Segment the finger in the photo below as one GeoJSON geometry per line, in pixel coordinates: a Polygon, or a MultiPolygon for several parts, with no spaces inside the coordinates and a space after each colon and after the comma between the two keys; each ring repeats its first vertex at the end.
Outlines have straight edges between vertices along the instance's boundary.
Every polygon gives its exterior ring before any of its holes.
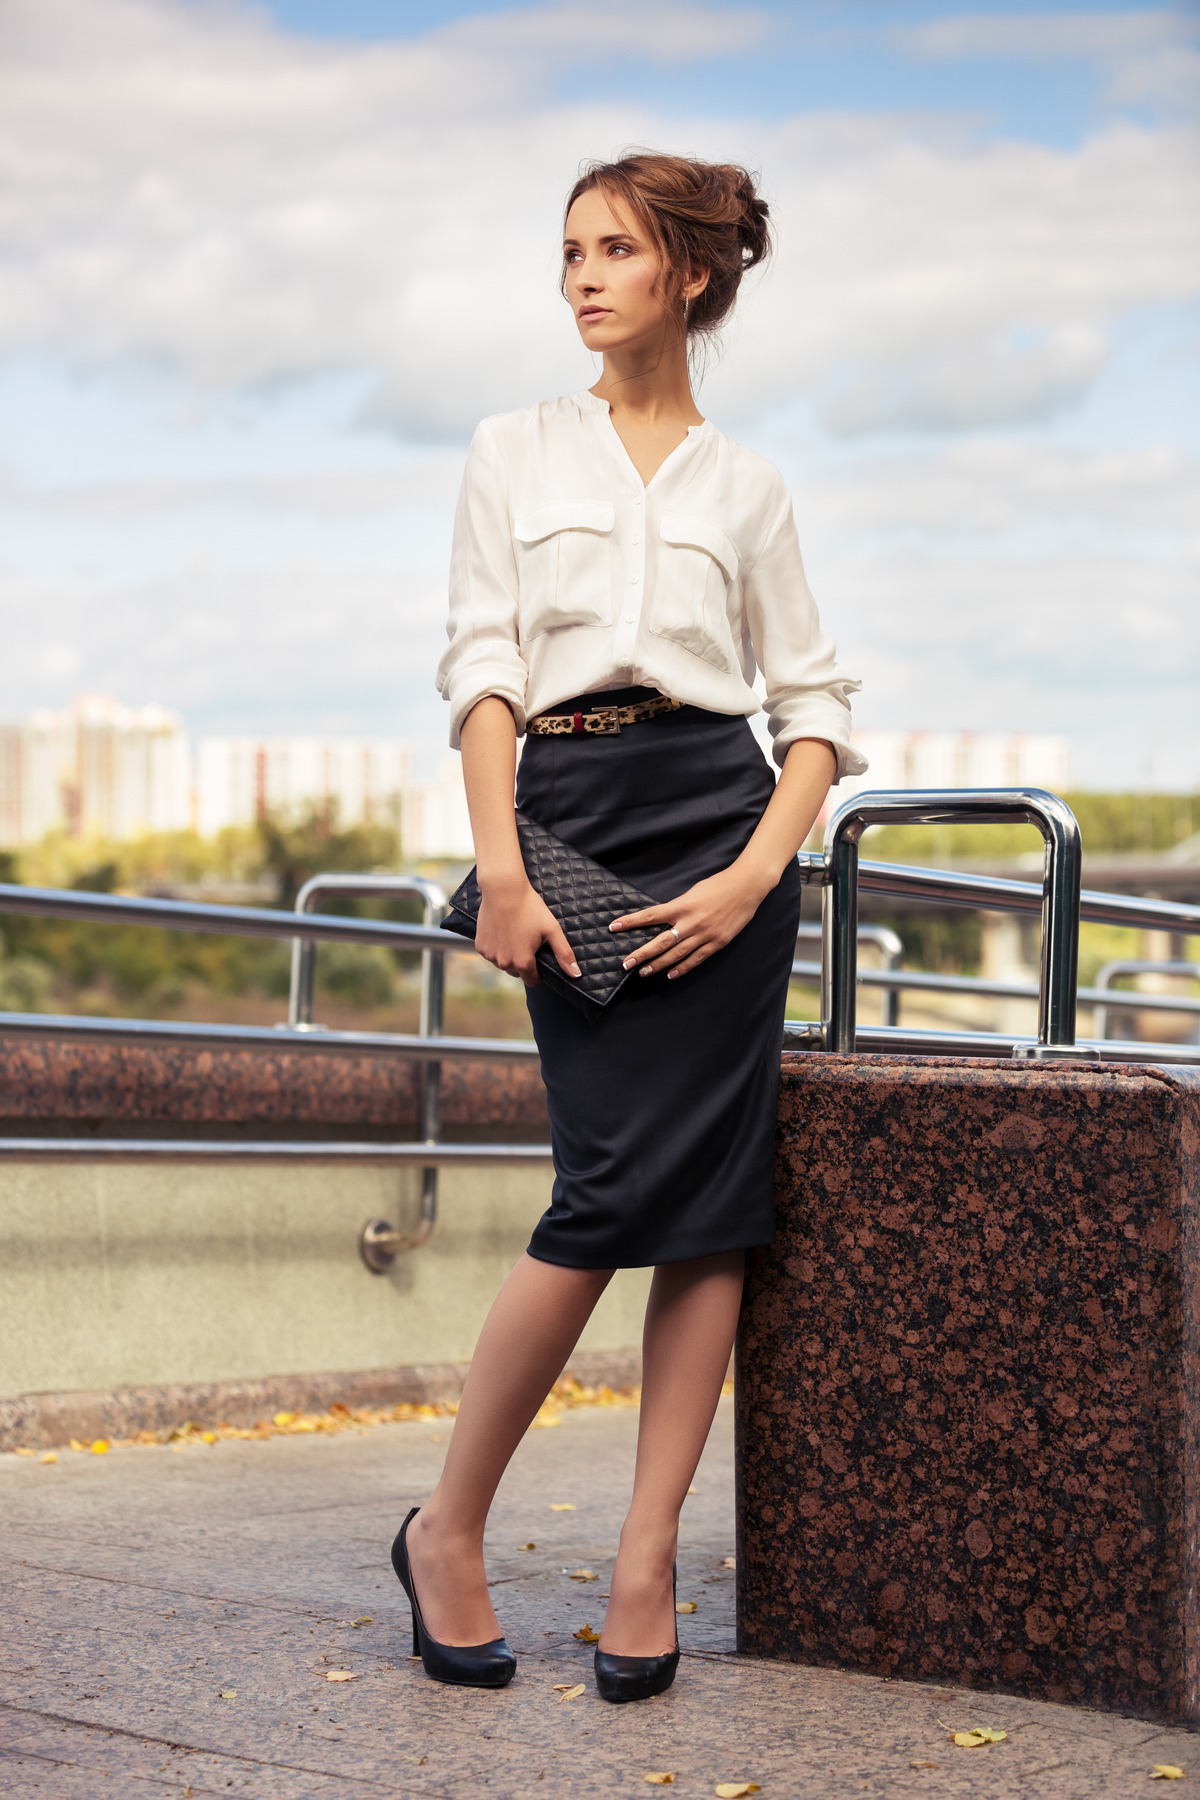
{"type": "Polygon", "coordinates": [[[672,922],[672,903],[665,903],[622,915],[610,923],[610,930],[616,932],[638,927],[647,927],[658,924],[672,922]]]}
{"type": "Polygon", "coordinates": [[[657,936],[624,959],[623,968],[628,970],[640,967],[644,969],[650,962],[678,950],[683,941],[682,932],[678,939],[672,930],[657,936]]]}
{"type": "Polygon", "coordinates": [[[544,941],[550,948],[563,971],[572,978],[578,978],[581,974],[580,967],[561,927],[556,925],[553,930],[548,932],[544,941]]]}
{"type": "Polygon", "coordinates": [[[714,952],[716,946],[705,944],[696,950],[683,961],[668,970],[668,980],[674,980],[680,978],[707,960],[714,952]]]}

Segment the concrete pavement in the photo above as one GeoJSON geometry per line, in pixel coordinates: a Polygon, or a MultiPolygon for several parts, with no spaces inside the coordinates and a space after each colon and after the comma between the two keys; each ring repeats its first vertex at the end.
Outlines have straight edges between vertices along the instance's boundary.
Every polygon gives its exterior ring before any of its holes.
{"type": "Polygon", "coordinates": [[[674,1689],[650,1703],[612,1708],[595,1695],[590,1648],[573,1634],[599,1622],[633,1462],[637,1412],[583,1409],[526,1438],[494,1510],[488,1553],[500,1618],[521,1662],[511,1688],[489,1694],[434,1685],[410,1657],[409,1611],[388,1564],[388,1544],[406,1508],[422,1500],[437,1472],[451,1420],[392,1425],[334,1436],[121,1449],[104,1456],[60,1452],[57,1464],[0,1456],[4,1580],[0,1792],[46,1800],[155,1800],[220,1795],[257,1800],[444,1800],[650,1793],[647,1773],[671,1773],[680,1796],[712,1795],[719,1782],[757,1782],[765,1800],[841,1800],[845,1796],[1122,1796],[1145,1791],[1155,1763],[1177,1765],[1200,1788],[1200,1738],[1142,1722],[1043,1704],[801,1667],[739,1660],[734,1653],[732,1405],[726,1400],[684,1514],[679,1597],[698,1606],[679,1621],[684,1658],[674,1689]],[[1008,1739],[987,1749],[956,1749],[938,1721],[954,1727],[999,1726],[1008,1739]],[[563,1702],[557,1689],[583,1683],[583,1695],[563,1702]]]}

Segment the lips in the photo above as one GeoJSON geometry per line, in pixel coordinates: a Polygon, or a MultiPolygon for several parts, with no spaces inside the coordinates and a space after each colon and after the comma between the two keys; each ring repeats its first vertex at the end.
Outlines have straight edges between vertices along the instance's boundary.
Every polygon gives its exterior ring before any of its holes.
{"type": "Polygon", "coordinates": [[[581,322],[597,320],[609,315],[609,309],[601,308],[584,308],[580,310],[579,317],[581,322]]]}

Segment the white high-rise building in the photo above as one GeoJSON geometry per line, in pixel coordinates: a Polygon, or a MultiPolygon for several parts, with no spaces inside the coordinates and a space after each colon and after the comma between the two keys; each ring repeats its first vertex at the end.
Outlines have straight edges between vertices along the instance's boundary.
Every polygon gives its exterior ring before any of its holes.
{"type": "Polygon", "coordinates": [[[70,710],[38,712],[22,723],[0,727],[0,844],[10,848],[32,843],[55,831],[110,840],[129,839],[146,833],[184,829],[191,823],[190,766],[182,723],[177,715],[160,706],[126,707],[103,695],[81,698],[70,710]]]}
{"type": "Polygon", "coordinates": [[[868,758],[870,767],[864,775],[843,780],[830,796],[834,808],[859,791],[874,790],[1039,786],[1061,794],[1069,785],[1069,741],[1066,737],[1020,733],[995,733],[854,730],[852,743],[868,758]]]}
{"type": "Polygon", "coordinates": [[[443,763],[438,781],[412,784],[404,789],[402,819],[402,844],[405,856],[413,860],[474,860],[470,822],[460,759],[454,756],[443,763]]]}
{"type": "Polygon", "coordinates": [[[243,736],[202,739],[199,743],[196,770],[196,825],[202,836],[210,836],[228,826],[249,825],[267,817],[296,818],[309,809],[333,811],[340,826],[369,822],[400,828],[410,755],[405,743],[390,739],[243,736]]]}

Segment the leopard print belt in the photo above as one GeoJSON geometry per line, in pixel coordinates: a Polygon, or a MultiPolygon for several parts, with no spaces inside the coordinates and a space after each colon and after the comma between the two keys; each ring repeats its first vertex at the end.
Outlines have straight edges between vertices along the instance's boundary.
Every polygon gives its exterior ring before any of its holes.
{"type": "Polygon", "coordinates": [[[663,714],[681,710],[685,703],[660,695],[654,698],[622,706],[606,707],[593,711],[542,715],[527,721],[526,730],[532,735],[591,734],[611,735],[619,733],[622,727],[663,714]]]}

